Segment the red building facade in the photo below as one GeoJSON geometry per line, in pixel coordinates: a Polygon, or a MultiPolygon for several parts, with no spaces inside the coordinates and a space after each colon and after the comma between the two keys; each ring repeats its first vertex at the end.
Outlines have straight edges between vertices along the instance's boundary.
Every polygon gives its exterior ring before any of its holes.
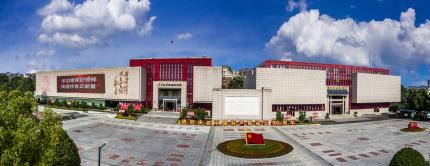
{"type": "Polygon", "coordinates": [[[187,106],[191,106],[193,102],[193,66],[212,66],[212,61],[210,57],[194,57],[192,58],[160,58],[130,59],[130,67],[141,67],[145,69],[147,73],[146,76],[146,96],[145,105],[151,107],[153,102],[153,81],[186,81],[187,85],[186,95],[187,97],[187,106]]]}
{"type": "MultiPolygon", "coordinates": [[[[389,103],[352,103],[352,75],[355,73],[361,73],[376,74],[389,75],[389,69],[363,67],[343,65],[331,64],[327,64],[304,62],[282,61],[266,60],[261,64],[257,67],[276,68],[287,68],[291,69],[314,70],[322,70],[326,71],[326,86],[345,86],[349,88],[349,109],[354,109],[385,108],[389,107],[389,103]]],[[[288,107],[298,108],[301,107],[309,108],[309,110],[324,110],[325,106],[317,105],[298,105],[292,106],[280,105],[277,107],[273,107],[275,112],[277,108],[288,107]]]]}

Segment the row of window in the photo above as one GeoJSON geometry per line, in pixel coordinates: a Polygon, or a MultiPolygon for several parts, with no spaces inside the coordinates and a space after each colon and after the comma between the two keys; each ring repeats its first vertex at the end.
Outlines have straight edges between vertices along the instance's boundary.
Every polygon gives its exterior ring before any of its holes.
{"type": "Polygon", "coordinates": [[[281,68],[296,69],[315,70],[326,70],[327,72],[327,76],[330,72],[331,73],[335,75],[341,74],[340,75],[350,76],[353,73],[360,73],[379,74],[389,74],[385,71],[369,69],[365,69],[353,67],[347,68],[339,68],[327,66],[321,66],[305,65],[285,64],[274,64],[270,67],[275,68],[281,68]]]}
{"type": "Polygon", "coordinates": [[[160,64],[160,66],[159,77],[161,81],[175,81],[182,80],[183,76],[182,68],[182,64],[160,64]]]}
{"type": "Polygon", "coordinates": [[[352,103],[351,105],[351,109],[365,109],[380,108],[388,108],[390,104],[388,103],[352,103]]]}
{"type": "Polygon", "coordinates": [[[272,105],[272,110],[273,112],[280,111],[282,112],[287,111],[324,111],[325,109],[325,104],[286,104],[282,105],[272,105]]]}

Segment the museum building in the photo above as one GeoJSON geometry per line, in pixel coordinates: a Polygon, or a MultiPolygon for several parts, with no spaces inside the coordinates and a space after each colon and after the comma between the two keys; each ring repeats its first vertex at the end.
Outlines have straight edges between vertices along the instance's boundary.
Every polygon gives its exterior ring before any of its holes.
{"type": "Polygon", "coordinates": [[[203,108],[211,112],[212,120],[236,120],[240,119],[255,120],[266,120],[274,118],[277,110],[292,117],[297,117],[299,111],[306,111],[313,115],[323,118],[327,113],[331,115],[376,114],[387,112],[390,103],[400,102],[400,77],[391,75],[387,69],[316,63],[268,60],[245,73],[243,89],[222,89],[222,67],[212,66],[212,61],[210,57],[191,57],[189,58],[147,58],[130,60],[130,67],[82,69],[36,72],[36,87],[35,96],[39,99],[57,99],[69,102],[76,100],[107,106],[114,106],[120,103],[138,103],[156,110],[173,111],[179,111],[183,108],[203,108]]]}

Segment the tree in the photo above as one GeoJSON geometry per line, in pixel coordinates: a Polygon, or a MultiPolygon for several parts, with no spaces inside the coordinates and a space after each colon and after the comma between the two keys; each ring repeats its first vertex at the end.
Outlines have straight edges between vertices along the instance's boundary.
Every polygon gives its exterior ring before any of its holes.
{"type": "Polygon", "coordinates": [[[391,112],[396,112],[398,110],[402,109],[403,107],[404,106],[399,103],[394,103],[390,105],[389,110],[391,112]]]}
{"type": "Polygon", "coordinates": [[[36,102],[32,96],[32,93],[28,92],[12,91],[7,94],[4,91],[0,93],[0,165],[28,166],[33,165],[80,165],[80,160],[77,148],[73,141],[63,129],[59,116],[55,114],[52,110],[46,109],[42,112],[42,116],[41,120],[37,119],[32,114],[36,109],[36,102]]]}
{"type": "Polygon", "coordinates": [[[407,91],[407,90],[403,84],[401,86],[401,98],[403,99],[407,91]]]}
{"type": "Polygon", "coordinates": [[[59,116],[56,116],[52,110],[48,109],[42,113],[42,119],[40,123],[40,127],[43,133],[42,137],[45,141],[41,146],[45,149],[41,155],[41,162],[47,165],[80,165],[80,160],[78,150],[76,146],[73,141],[62,128],[61,123],[59,116]]]}
{"type": "Polygon", "coordinates": [[[234,77],[230,82],[228,86],[229,89],[239,89],[243,88],[244,84],[244,81],[242,76],[236,76],[238,77],[234,77]]]}

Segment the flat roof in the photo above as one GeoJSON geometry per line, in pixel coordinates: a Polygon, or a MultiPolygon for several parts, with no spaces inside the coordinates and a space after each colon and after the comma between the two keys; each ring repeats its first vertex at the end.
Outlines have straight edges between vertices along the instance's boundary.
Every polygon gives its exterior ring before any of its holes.
{"type": "Polygon", "coordinates": [[[208,58],[212,59],[211,58],[210,56],[197,56],[193,57],[158,57],[154,58],[156,57],[152,57],[136,58],[131,58],[130,60],[148,59],[210,59],[208,58]]]}
{"type": "Polygon", "coordinates": [[[304,65],[316,65],[331,66],[344,68],[349,67],[359,68],[362,69],[385,70],[389,71],[389,69],[387,68],[380,68],[370,67],[360,66],[352,65],[334,64],[325,63],[311,62],[294,61],[290,61],[274,60],[266,60],[257,67],[264,67],[266,63],[284,64],[304,65]]]}
{"type": "Polygon", "coordinates": [[[57,72],[65,72],[78,71],[95,70],[105,70],[122,69],[128,69],[126,68],[130,69],[130,68],[132,69],[137,68],[135,69],[140,69],[140,67],[108,67],[106,68],[87,68],[71,69],[67,69],[55,70],[51,70],[37,71],[36,74],[38,73],[42,73],[57,72]]]}

